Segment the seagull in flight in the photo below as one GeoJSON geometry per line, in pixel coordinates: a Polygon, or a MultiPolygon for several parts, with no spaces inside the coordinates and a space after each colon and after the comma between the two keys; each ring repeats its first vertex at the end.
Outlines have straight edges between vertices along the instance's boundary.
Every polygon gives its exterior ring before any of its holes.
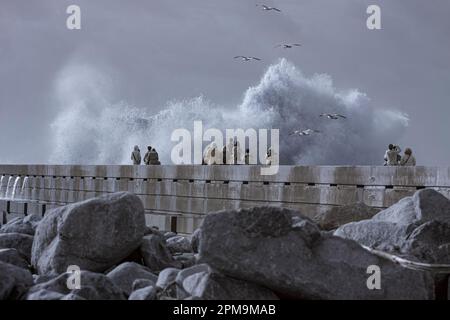
{"type": "Polygon", "coordinates": [[[304,130],[297,130],[290,133],[290,135],[307,136],[309,136],[315,133],[321,133],[321,131],[311,129],[308,129],[304,130]]]}
{"type": "Polygon", "coordinates": [[[258,5],[258,4],[255,6],[260,6],[262,7],[264,11],[272,11],[272,10],[274,11],[281,12],[281,10],[275,7],[271,7],[263,4],[262,5],[258,5]]]}
{"type": "Polygon", "coordinates": [[[341,119],[345,119],[348,117],[339,114],[333,113],[335,114],[326,113],[324,113],[319,116],[321,117],[327,117],[329,119],[333,120],[337,120],[341,118],[341,119]]]}
{"type": "Polygon", "coordinates": [[[285,49],[292,49],[294,47],[299,47],[303,45],[296,43],[292,44],[281,44],[276,46],[275,48],[283,47],[285,49]]]}
{"type": "Polygon", "coordinates": [[[261,59],[256,57],[244,56],[237,56],[233,58],[236,59],[241,59],[243,61],[247,62],[252,60],[261,61],[261,59]]]}

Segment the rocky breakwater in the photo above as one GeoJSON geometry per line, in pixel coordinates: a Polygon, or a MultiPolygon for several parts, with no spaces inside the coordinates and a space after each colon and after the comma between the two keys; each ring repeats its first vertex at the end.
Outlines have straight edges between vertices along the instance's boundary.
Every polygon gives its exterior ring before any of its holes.
{"type": "Polygon", "coordinates": [[[356,241],[321,230],[316,223],[297,212],[279,208],[264,207],[212,213],[206,217],[202,226],[192,235],[187,237],[145,226],[144,211],[140,198],[129,193],[117,193],[59,208],[49,211],[43,219],[34,216],[12,221],[0,229],[0,299],[59,300],[113,300],[223,299],[227,300],[246,299],[270,300],[283,298],[292,299],[435,299],[435,280],[428,271],[411,270],[367,250],[356,241]],[[367,287],[371,275],[366,272],[371,265],[380,269],[381,285],[379,289],[367,287]],[[78,286],[67,286],[74,279],[78,279],[78,286]],[[72,272],[74,265],[80,272],[72,272]]]}

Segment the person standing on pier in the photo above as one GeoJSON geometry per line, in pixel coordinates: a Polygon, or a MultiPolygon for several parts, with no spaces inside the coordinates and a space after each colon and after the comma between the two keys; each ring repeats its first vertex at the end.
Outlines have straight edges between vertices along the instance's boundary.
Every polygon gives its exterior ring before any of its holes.
{"type": "Polygon", "coordinates": [[[398,158],[401,158],[400,155],[401,150],[400,147],[392,144],[391,143],[388,147],[388,149],[385,154],[384,158],[385,162],[385,165],[390,166],[395,166],[399,165],[400,159],[398,158]]]}
{"type": "Polygon", "coordinates": [[[152,151],[152,147],[150,146],[148,146],[148,150],[145,155],[144,158],[144,164],[146,165],[150,165],[150,152],[152,151]]]}
{"type": "Polygon", "coordinates": [[[401,160],[400,163],[401,166],[416,166],[416,160],[414,156],[413,157],[411,148],[406,148],[404,154],[404,155],[401,160]]]}
{"type": "Polygon", "coordinates": [[[131,160],[133,161],[133,165],[140,165],[141,163],[141,154],[138,146],[136,144],[134,147],[134,150],[131,155],[131,160]]]}

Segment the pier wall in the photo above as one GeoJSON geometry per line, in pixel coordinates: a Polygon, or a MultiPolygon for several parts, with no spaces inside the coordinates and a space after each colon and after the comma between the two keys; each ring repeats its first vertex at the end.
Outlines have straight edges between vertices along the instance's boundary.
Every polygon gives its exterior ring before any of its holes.
{"type": "Polygon", "coordinates": [[[295,209],[310,217],[334,207],[360,202],[380,209],[388,207],[404,197],[412,195],[418,189],[433,188],[450,198],[450,167],[382,167],[358,166],[354,167],[324,166],[280,166],[278,174],[271,176],[261,176],[260,166],[124,166],[110,165],[92,166],[70,165],[0,165],[0,212],[4,212],[9,221],[12,217],[35,213],[42,214],[55,207],[118,191],[129,191],[139,196],[146,210],[147,224],[157,226],[161,229],[189,233],[197,228],[206,214],[223,209],[233,209],[257,206],[275,206],[295,209]]]}

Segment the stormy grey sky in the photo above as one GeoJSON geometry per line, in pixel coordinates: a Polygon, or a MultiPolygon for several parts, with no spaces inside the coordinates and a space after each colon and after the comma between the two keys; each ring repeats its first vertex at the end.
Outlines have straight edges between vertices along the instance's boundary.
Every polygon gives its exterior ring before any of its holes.
{"type": "Polygon", "coordinates": [[[284,56],[306,74],[325,73],[332,77],[337,88],[344,89],[356,88],[367,94],[375,105],[399,110],[409,115],[410,123],[404,137],[392,137],[392,141],[414,148],[419,164],[434,165],[450,165],[450,159],[450,19],[450,2],[446,0],[300,0],[263,0],[266,4],[279,7],[283,13],[265,12],[255,6],[258,0],[70,0],[42,0],[36,1],[0,0],[0,163],[46,163],[52,150],[51,125],[60,109],[55,98],[55,84],[61,71],[73,64],[93,66],[113,84],[112,99],[157,112],[169,101],[202,95],[215,103],[228,106],[239,104],[247,87],[258,83],[268,66],[284,56]],[[382,8],[382,30],[371,31],[366,28],[366,7],[375,3],[382,8]],[[74,31],[66,29],[66,7],[71,4],[80,5],[82,13],[82,29],[74,31]],[[242,54],[262,57],[264,62],[244,64],[233,61],[233,56],[242,54]],[[303,48],[288,51],[272,47],[283,42],[302,42],[303,48]]]}

